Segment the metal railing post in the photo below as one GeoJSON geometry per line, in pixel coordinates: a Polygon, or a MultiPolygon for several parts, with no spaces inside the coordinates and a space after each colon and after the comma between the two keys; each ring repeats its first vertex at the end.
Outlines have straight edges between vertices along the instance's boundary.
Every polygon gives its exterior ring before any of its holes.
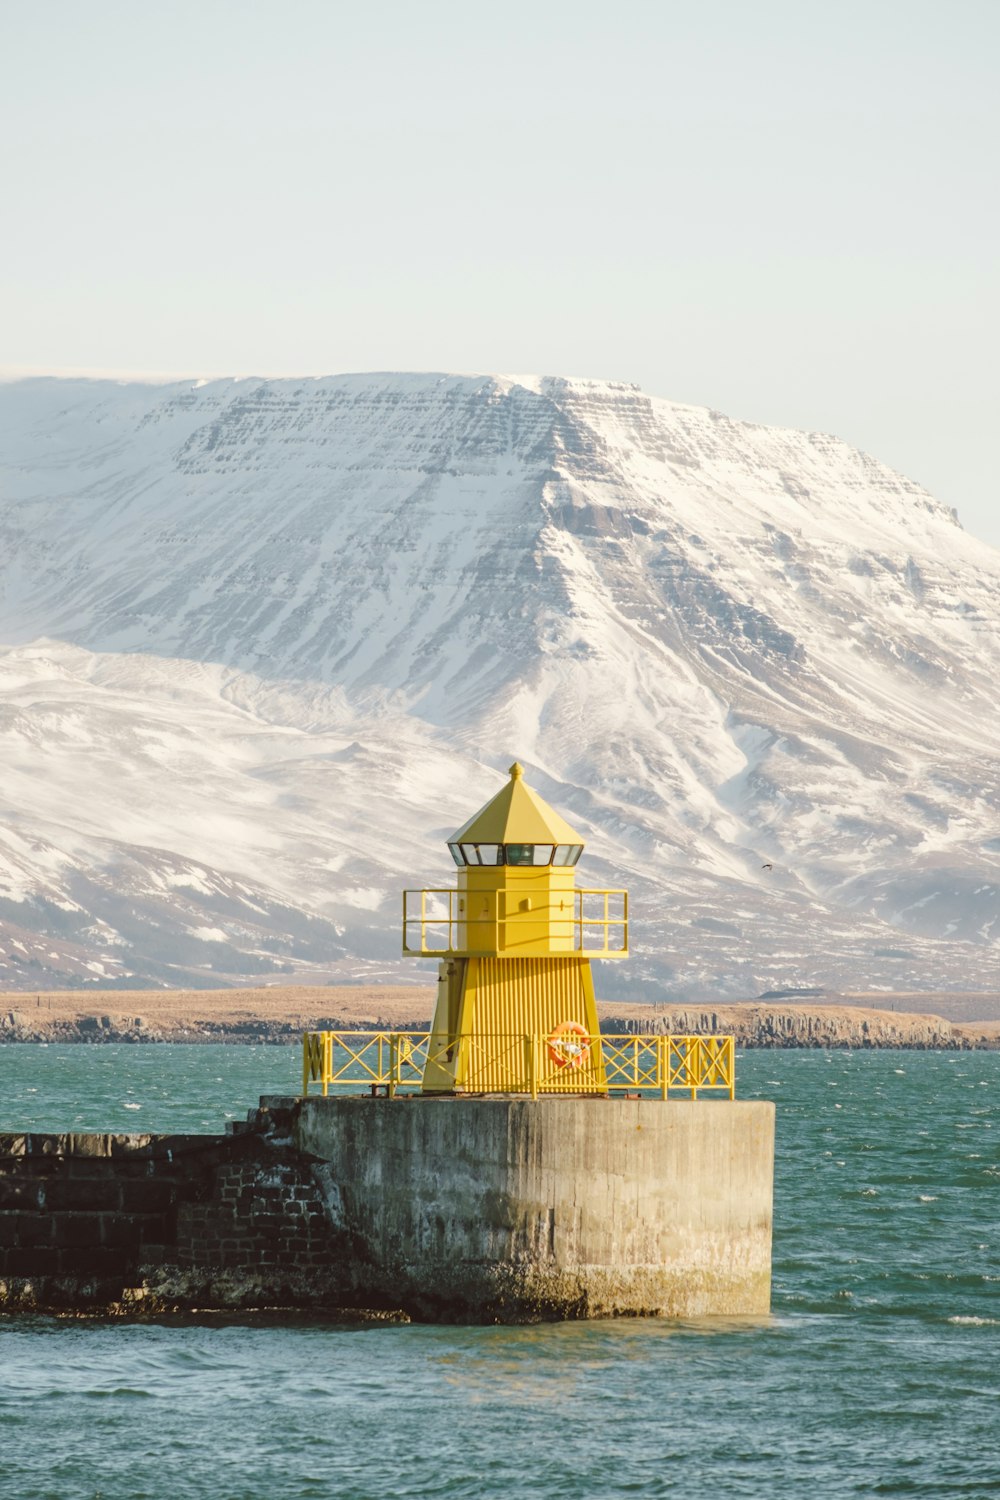
{"type": "Polygon", "coordinates": [[[538,1038],[534,1036],[525,1036],[524,1040],[527,1046],[528,1076],[530,1096],[532,1100],[537,1100],[538,1096],[537,1063],[536,1055],[538,1038]]]}

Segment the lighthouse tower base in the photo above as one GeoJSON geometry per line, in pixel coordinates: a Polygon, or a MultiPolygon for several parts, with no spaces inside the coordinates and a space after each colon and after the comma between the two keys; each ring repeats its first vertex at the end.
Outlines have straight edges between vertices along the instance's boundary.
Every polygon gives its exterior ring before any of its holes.
{"type": "Polygon", "coordinates": [[[769,1311],[774,1122],[773,1103],[579,1098],[418,1098],[375,1099],[340,1096],[297,1100],[292,1125],[294,1144],[317,1160],[313,1169],[329,1209],[331,1233],[344,1248],[344,1297],[359,1305],[401,1307],[417,1318],[465,1321],[504,1321],[633,1315],[691,1318],[714,1315],[763,1315],[769,1311]]]}

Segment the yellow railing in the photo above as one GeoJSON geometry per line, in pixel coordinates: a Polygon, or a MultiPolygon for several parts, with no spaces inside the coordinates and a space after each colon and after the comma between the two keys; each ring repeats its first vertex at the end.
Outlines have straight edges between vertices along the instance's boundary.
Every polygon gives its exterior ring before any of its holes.
{"type": "Polygon", "coordinates": [[[702,1090],[724,1091],[730,1100],[735,1097],[734,1040],[732,1036],[604,1035],[590,1037],[580,1067],[554,1062],[548,1037],[536,1035],[466,1035],[443,1039],[430,1032],[345,1032],[323,1031],[303,1034],[303,1095],[308,1095],[311,1084],[320,1086],[322,1094],[358,1088],[384,1089],[391,1097],[401,1090],[419,1090],[428,1061],[448,1068],[462,1048],[462,1092],[512,1093],[536,1097],[542,1093],[576,1094],[598,1090],[603,1093],[637,1092],[655,1094],[665,1099],[677,1091],[696,1099],[702,1090]]]}
{"type": "Polygon", "coordinates": [[[554,904],[533,906],[530,910],[503,910],[499,899],[485,916],[467,910],[469,895],[452,887],[403,890],[403,953],[414,956],[490,956],[526,952],[541,953],[545,948],[560,954],[577,953],[589,957],[625,956],[628,951],[628,894],[626,890],[578,888],[564,894],[573,896],[573,911],[566,911],[554,904]]]}

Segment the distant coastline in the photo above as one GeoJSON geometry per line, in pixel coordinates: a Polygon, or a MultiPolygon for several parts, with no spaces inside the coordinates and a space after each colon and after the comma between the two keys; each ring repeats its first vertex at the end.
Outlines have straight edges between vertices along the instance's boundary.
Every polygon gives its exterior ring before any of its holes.
{"type": "MultiPolygon", "coordinates": [[[[277,987],[247,990],[170,990],[9,993],[0,1002],[0,1043],[171,1043],[286,1044],[296,1042],[304,1030],[341,1029],[423,1030],[429,1024],[435,994],[432,987],[383,986],[277,987]]],[[[605,1032],[733,1033],[739,1046],[753,1048],[864,1048],[941,1050],[1000,1049],[1000,995],[952,996],[939,994],[925,997],[886,997],[840,998],[837,1003],[754,1001],[733,1004],[673,1006],[605,1001],[598,1006],[605,1032]],[[934,1011],[914,1008],[914,998],[947,1004],[955,1013],[963,1004],[982,1019],[950,1019],[934,1011]]]]}

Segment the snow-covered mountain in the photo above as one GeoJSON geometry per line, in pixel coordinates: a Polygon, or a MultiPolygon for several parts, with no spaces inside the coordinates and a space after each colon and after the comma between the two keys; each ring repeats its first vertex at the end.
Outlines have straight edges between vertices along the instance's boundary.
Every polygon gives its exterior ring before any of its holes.
{"type": "Polygon", "coordinates": [[[398,960],[400,887],[452,881],[444,836],[495,791],[510,760],[589,838],[580,880],[631,888],[634,957],[599,974],[605,995],[734,996],[780,986],[1000,988],[1000,827],[996,747],[1000,738],[1000,553],[964,534],[952,513],[915,484],[833,437],[739,424],[718,413],[650,398],[633,386],[552,378],[369,375],[168,385],[33,379],[0,387],[0,881],[0,986],[43,988],[81,981],[221,984],[248,977],[430,976],[398,960]]]}

